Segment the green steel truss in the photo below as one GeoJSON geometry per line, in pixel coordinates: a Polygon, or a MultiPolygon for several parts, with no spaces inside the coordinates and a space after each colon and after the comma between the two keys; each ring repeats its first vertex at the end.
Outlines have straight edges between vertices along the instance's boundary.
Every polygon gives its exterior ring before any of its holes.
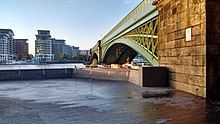
{"type": "Polygon", "coordinates": [[[150,53],[154,59],[158,60],[157,53],[158,38],[157,34],[158,18],[156,17],[151,20],[141,25],[135,29],[131,31],[123,36],[121,37],[130,40],[136,43],[142,47],[150,53]]]}
{"type": "MultiPolygon", "coordinates": [[[[158,16],[158,11],[156,7],[152,5],[152,1],[155,1],[153,0],[144,0],[120,22],[107,34],[101,39],[101,45],[100,43],[101,49],[102,54],[100,60],[102,63],[105,57],[107,53],[108,54],[109,54],[109,50],[113,45],[118,44],[122,44],[126,45],[130,47],[138,53],[140,53],[143,57],[149,61],[152,66],[157,66],[158,64],[158,49],[157,51],[158,40],[157,31],[158,21],[157,14],[158,16]]],[[[92,48],[91,49],[91,54],[97,54],[98,56],[98,44],[97,44],[92,48]]]]}

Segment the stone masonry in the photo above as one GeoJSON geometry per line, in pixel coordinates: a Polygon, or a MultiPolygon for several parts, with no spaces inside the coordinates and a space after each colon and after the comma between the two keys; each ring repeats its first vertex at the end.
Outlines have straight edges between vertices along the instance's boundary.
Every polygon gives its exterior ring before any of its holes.
{"type": "Polygon", "coordinates": [[[158,55],[160,66],[164,66],[169,68],[170,72],[170,82],[171,86],[179,90],[185,91],[199,96],[206,97],[206,82],[207,71],[206,73],[207,63],[206,59],[207,55],[206,50],[207,46],[206,39],[206,0],[158,0],[154,3],[156,3],[159,11],[158,18],[159,22],[158,33],[158,38],[159,42],[158,47],[159,54],[158,55]],[[191,30],[191,36],[191,40],[186,41],[186,29],[191,30]]]}

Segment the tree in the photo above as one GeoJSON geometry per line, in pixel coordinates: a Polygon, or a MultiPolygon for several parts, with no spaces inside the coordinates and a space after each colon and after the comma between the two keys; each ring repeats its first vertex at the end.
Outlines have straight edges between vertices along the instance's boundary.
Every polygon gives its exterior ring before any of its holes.
{"type": "Polygon", "coordinates": [[[31,60],[35,57],[31,54],[28,54],[26,58],[27,60],[31,60]]]}

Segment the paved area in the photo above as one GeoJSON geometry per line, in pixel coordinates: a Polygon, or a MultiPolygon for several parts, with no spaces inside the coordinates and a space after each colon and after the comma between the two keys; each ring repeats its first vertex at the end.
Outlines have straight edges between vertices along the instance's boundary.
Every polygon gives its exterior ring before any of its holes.
{"type": "Polygon", "coordinates": [[[208,101],[204,100],[204,99],[180,92],[167,88],[142,88],[133,84],[126,82],[101,81],[89,80],[65,79],[57,79],[55,80],[25,81],[8,81],[0,82],[0,124],[165,124],[192,124],[196,123],[200,124],[213,123],[220,123],[219,119],[220,115],[220,102],[208,101]],[[143,98],[142,93],[146,91],[149,92],[159,93],[167,91],[171,92],[168,96],[164,96],[153,98],[143,98]]]}

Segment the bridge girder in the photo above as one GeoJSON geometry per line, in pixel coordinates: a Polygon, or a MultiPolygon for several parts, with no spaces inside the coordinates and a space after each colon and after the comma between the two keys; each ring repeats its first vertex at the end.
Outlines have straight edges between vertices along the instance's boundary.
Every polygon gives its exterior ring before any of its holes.
{"type": "Polygon", "coordinates": [[[98,51],[96,50],[101,48],[102,53],[100,58],[99,59],[103,63],[107,64],[112,63],[120,63],[120,64],[125,61],[126,56],[130,57],[130,61],[133,57],[131,54],[127,54],[128,53],[140,53],[143,57],[149,61],[152,66],[158,66],[157,49],[158,40],[157,35],[157,25],[158,27],[157,19],[158,11],[155,6],[152,6],[152,1],[154,0],[143,0],[137,7],[118,24],[106,35],[102,38],[100,43],[100,47],[98,49],[98,44],[97,44],[91,49],[92,53],[98,51]],[[117,47],[121,47],[122,45],[124,48],[123,50],[125,54],[121,54],[121,59],[116,59],[116,53],[117,47]],[[108,59],[109,55],[112,56],[112,59],[108,59]],[[112,55],[109,54],[112,53],[112,55]]]}

